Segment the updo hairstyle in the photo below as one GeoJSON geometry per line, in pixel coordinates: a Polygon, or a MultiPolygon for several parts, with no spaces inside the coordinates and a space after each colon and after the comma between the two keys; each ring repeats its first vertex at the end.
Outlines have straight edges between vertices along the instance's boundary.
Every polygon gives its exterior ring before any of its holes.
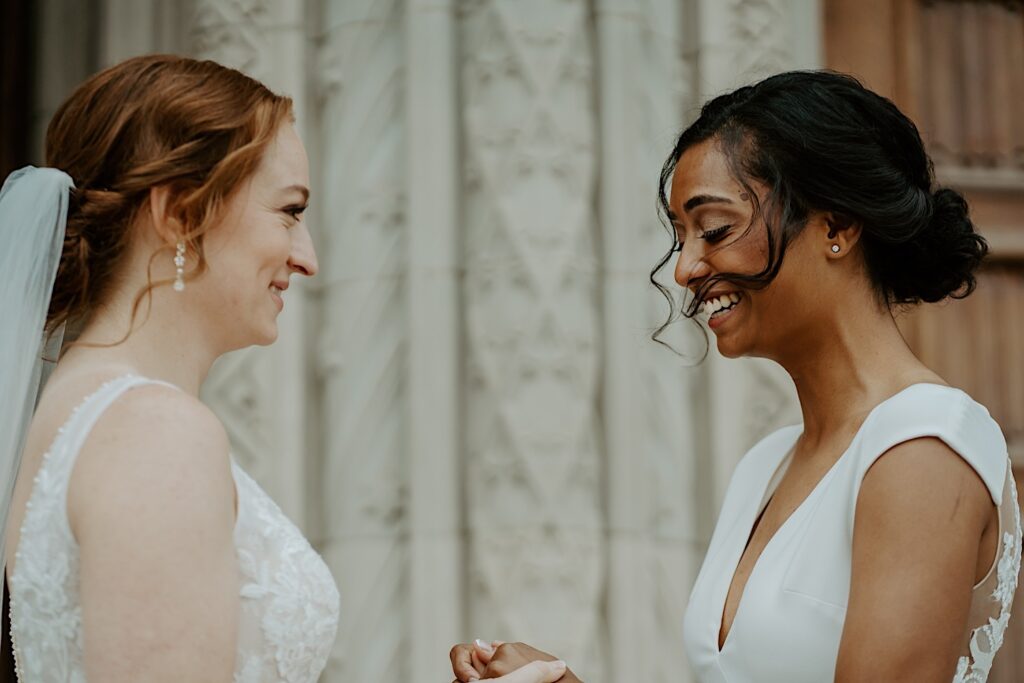
{"type": "MultiPolygon", "coordinates": [[[[216,63],[169,55],[147,55],[126,60],[93,76],[79,86],[55,114],[46,133],[46,164],[66,172],[76,184],[69,203],[65,240],[47,319],[48,332],[65,322],[80,325],[103,302],[114,285],[131,239],[133,220],[147,205],[151,188],[166,185],[172,190],[168,208],[185,226],[181,238],[198,265],[187,274],[192,278],[206,269],[202,237],[218,221],[226,201],[258,167],[263,154],[281,124],[292,117],[292,103],[246,75],[216,63]]],[[[142,298],[154,288],[170,281],[150,282],[134,299],[133,320],[142,298]]]]}
{"type": "MultiPolygon", "coordinates": [[[[662,214],[670,215],[666,188],[682,154],[695,145],[715,138],[726,156],[734,175],[755,203],[755,216],[762,215],[767,225],[768,261],[759,273],[720,273],[706,279],[681,315],[693,318],[705,293],[718,282],[727,281],[753,289],[765,288],[779,272],[787,247],[804,228],[811,212],[831,212],[839,224],[860,224],[862,231],[860,242],[871,282],[883,305],[912,304],[967,297],[976,286],[975,272],[988,250],[985,240],[974,229],[964,197],[949,188],[935,189],[933,168],[916,127],[891,101],[871,91],[853,77],[829,71],[797,71],[778,74],[710,100],[702,107],[699,118],[680,135],[661,172],[659,202],[662,214]],[[763,207],[750,181],[762,182],[769,189],[763,207]]],[[[666,224],[673,238],[673,247],[652,270],[651,280],[670,302],[670,316],[654,337],[678,316],[671,292],[654,279],[678,248],[675,230],[666,224]]]]}

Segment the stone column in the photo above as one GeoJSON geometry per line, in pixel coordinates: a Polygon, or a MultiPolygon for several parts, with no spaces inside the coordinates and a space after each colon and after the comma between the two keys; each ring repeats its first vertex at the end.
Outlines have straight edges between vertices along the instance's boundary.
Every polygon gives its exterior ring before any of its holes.
{"type": "Polygon", "coordinates": [[[102,10],[99,14],[102,36],[97,45],[100,63],[104,68],[130,57],[155,52],[176,53],[188,50],[186,35],[193,15],[192,2],[161,2],[157,0],[102,0],[102,10]]]}
{"type": "Polygon", "coordinates": [[[408,189],[408,253],[407,300],[409,331],[408,365],[409,407],[408,451],[410,480],[410,661],[418,663],[410,679],[448,681],[452,677],[448,649],[456,642],[466,638],[461,629],[463,585],[462,542],[460,522],[459,346],[460,324],[458,305],[459,252],[457,101],[455,60],[456,42],[453,0],[407,0],[405,23],[406,55],[406,119],[409,133],[406,185],[408,189]]]}
{"type": "MultiPolygon", "coordinates": [[[[681,629],[689,588],[702,555],[695,518],[700,505],[696,432],[705,429],[704,404],[693,397],[704,369],[687,367],[687,361],[651,341],[650,334],[666,317],[667,305],[647,279],[652,268],[668,251],[674,241],[656,215],[656,199],[661,167],[683,122],[683,110],[692,100],[693,64],[685,58],[683,6],[673,0],[598,0],[596,18],[600,84],[601,155],[599,201],[601,235],[604,338],[603,421],[608,463],[608,581],[609,681],[651,681],[679,683],[688,679],[681,629]]],[[[666,341],[695,361],[694,326],[680,322],[665,333],[666,341]]],[[[671,262],[658,278],[674,287],[671,262]]]]}
{"type": "Polygon", "coordinates": [[[321,15],[315,18],[317,53],[315,68],[319,138],[316,190],[321,208],[319,329],[314,357],[322,438],[316,477],[325,552],[342,594],[342,620],[325,681],[353,682],[417,680],[408,665],[410,640],[409,513],[410,465],[408,458],[409,428],[410,338],[406,175],[408,137],[405,119],[405,33],[402,0],[324,0],[321,15]]]}
{"type": "Polygon", "coordinates": [[[600,293],[595,218],[597,146],[596,79],[588,3],[583,0],[466,0],[460,4],[459,30],[464,166],[463,170],[465,354],[466,523],[469,527],[470,625],[474,636],[526,640],[577,663],[582,679],[595,683],[605,680],[605,631],[600,604],[605,586],[602,447],[598,411],[600,368],[600,293]]]}

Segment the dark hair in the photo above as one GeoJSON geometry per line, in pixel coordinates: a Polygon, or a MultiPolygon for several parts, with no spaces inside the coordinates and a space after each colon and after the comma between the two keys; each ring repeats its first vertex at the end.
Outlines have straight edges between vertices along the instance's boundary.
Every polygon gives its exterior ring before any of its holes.
{"type": "MultiPolygon", "coordinates": [[[[60,106],[49,125],[46,138],[46,163],[69,174],[76,184],[69,205],[64,243],[47,318],[48,332],[65,322],[80,323],[103,302],[114,283],[132,237],[131,225],[138,212],[147,204],[151,187],[168,184],[175,192],[173,208],[187,232],[180,237],[198,258],[198,266],[186,276],[193,277],[206,268],[203,239],[235,191],[254,173],[280,124],[292,117],[292,102],[246,75],[216,63],[171,55],[147,55],[128,59],[89,78],[60,106]]],[[[171,281],[151,282],[135,296],[133,319],[142,298],[156,286],[171,281]]]]}
{"type": "MultiPolygon", "coordinates": [[[[805,226],[811,212],[830,212],[840,221],[859,224],[866,267],[877,293],[886,305],[937,302],[947,297],[964,298],[976,288],[974,272],[988,251],[987,243],[974,229],[964,197],[950,189],[933,190],[933,169],[916,126],[889,100],[869,90],[851,76],[828,71],[790,71],[711,99],[702,107],[699,118],[681,134],[662,169],[658,194],[661,213],[671,215],[665,189],[683,153],[694,145],[712,139],[719,141],[739,182],[747,191],[767,226],[768,260],[761,272],[715,274],[702,283],[696,296],[679,314],[693,318],[704,293],[717,283],[725,280],[758,290],[768,285],[778,273],[788,245],[805,226]],[[761,206],[749,181],[760,181],[769,188],[765,206],[761,206]]],[[[677,316],[672,292],[654,278],[677,249],[675,230],[666,222],[674,245],[651,271],[651,281],[669,301],[669,319],[653,334],[655,339],[677,316]]]]}

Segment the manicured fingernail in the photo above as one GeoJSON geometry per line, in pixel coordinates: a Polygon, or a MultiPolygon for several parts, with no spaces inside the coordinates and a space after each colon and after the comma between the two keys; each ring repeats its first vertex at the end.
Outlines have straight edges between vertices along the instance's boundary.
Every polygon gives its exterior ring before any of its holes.
{"type": "Polygon", "coordinates": [[[476,646],[485,651],[489,652],[493,650],[491,645],[478,638],[474,642],[476,646]]]}
{"type": "Polygon", "coordinates": [[[556,668],[556,670],[565,669],[566,667],[566,662],[562,660],[557,660],[551,663],[556,668]]]}

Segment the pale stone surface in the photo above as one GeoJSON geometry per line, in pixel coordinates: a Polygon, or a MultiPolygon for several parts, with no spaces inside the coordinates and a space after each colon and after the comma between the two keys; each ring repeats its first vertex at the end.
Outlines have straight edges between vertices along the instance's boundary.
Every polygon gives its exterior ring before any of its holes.
{"type": "Polygon", "coordinates": [[[330,565],[336,569],[343,602],[343,621],[326,681],[403,681],[417,678],[408,665],[412,635],[410,516],[412,477],[409,443],[410,326],[408,265],[409,253],[406,172],[409,144],[403,79],[406,61],[403,3],[396,0],[356,2],[337,0],[323,3],[316,21],[318,138],[311,146],[323,149],[317,169],[316,195],[321,203],[319,246],[323,268],[314,366],[321,394],[317,412],[323,434],[322,467],[310,495],[323,505],[324,539],[330,565]]]}
{"type": "MultiPolygon", "coordinates": [[[[223,61],[292,96],[311,161],[315,197],[308,216],[322,267],[318,279],[289,289],[276,345],[233,354],[219,363],[203,392],[228,427],[236,455],[325,554],[342,591],[342,623],[325,682],[446,681],[450,642],[478,637],[527,639],[566,658],[588,683],[640,680],[673,683],[689,680],[681,643],[682,615],[730,474],[745,449],[773,428],[799,419],[790,381],[777,367],[755,360],[725,361],[714,353],[696,368],[648,339],[664,317],[665,305],[646,279],[672,242],[654,211],[658,174],[676,136],[705,98],[777,70],[819,63],[819,0],[97,0],[94,5],[48,0],[43,5],[39,126],[89,69],[147,51],[181,51],[223,61]],[[69,15],[94,28],[85,41],[67,33],[69,15]],[[62,42],[82,58],[61,59],[62,42]]],[[[685,320],[669,329],[665,340],[691,357],[703,350],[700,334],[685,320]]],[[[671,264],[658,277],[671,284],[671,264]]]]}
{"type": "Polygon", "coordinates": [[[598,403],[600,372],[599,263],[594,205],[597,191],[596,69],[586,1],[463,1],[459,30],[462,101],[464,283],[462,293],[465,310],[465,437],[470,629],[489,638],[528,640],[573,661],[585,681],[602,681],[606,657],[601,601],[606,578],[606,542],[602,509],[603,466],[598,403]]]}
{"type": "Polygon", "coordinates": [[[454,0],[407,0],[405,12],[406,120],[409,129],[405,183],[408,195],[408,238],[407,313],[409,321],[408,416],[410,575],[409,606],[409,661],[419,663],[408,679],[448,681],[451,669],[447,649],[463,636],[464,560],[460,514],[460,351],[459,282],[460,272],[459,227],[458,99],[456,69],[456,21],[454,0]]]}

